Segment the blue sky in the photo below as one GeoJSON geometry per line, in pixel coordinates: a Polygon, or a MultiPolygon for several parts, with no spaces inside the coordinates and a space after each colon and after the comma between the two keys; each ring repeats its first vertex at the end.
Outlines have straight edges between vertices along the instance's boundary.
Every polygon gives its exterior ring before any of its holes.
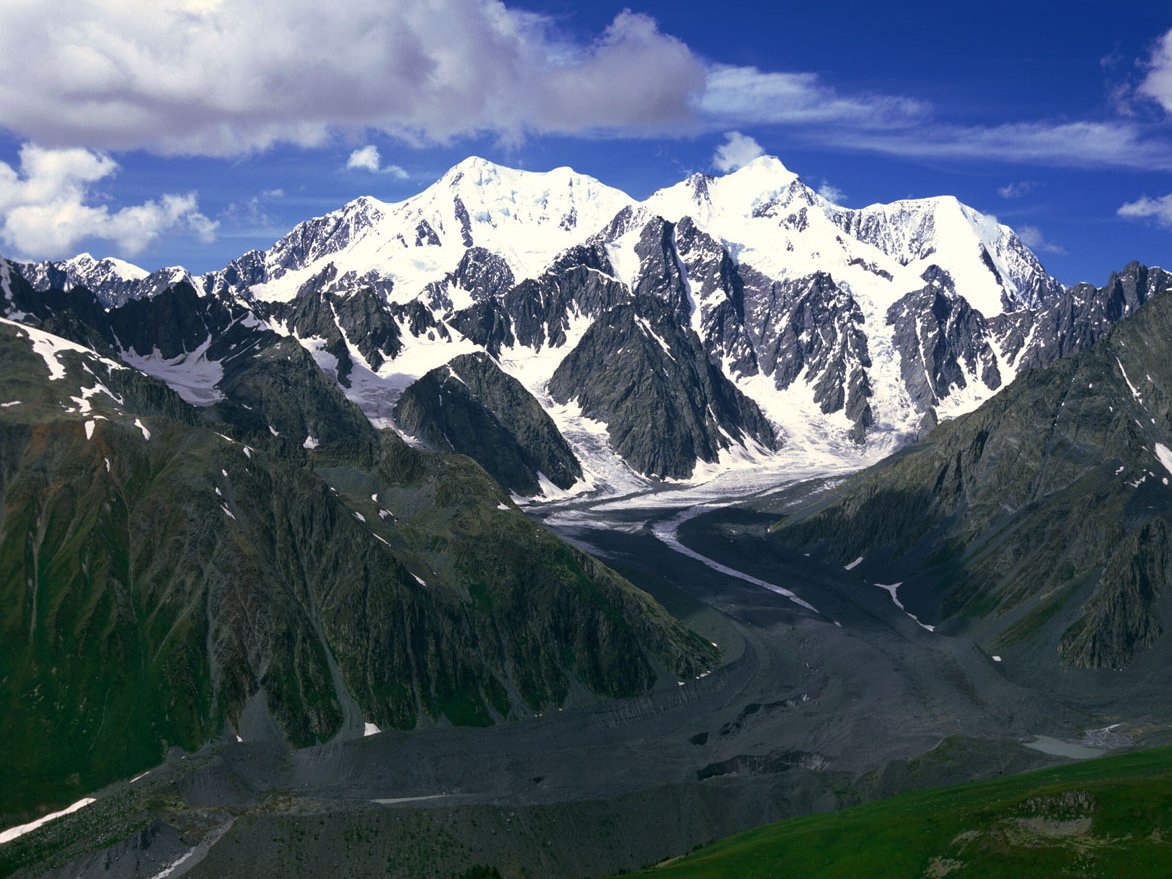
{"type": "Polygon", "coordinates": [[[365,193],[396,201],[421,190],[469,153],[537,171],[568,164],[640,198],[695,171],[714,172],[763,149],[846,206],[951,193],[1019,230],[1059,280],[1100,282],[1131,259],[1172,266],[1172,7],[1162,2],[1038,2],[768,3],[721,0],[713,3],[497,2],[490,0],[352,0],[343,7],[302,0],[163,0],[145,5],[124,0],[25,0],[0,5],[0,26],[10,50],[0,61],[0,253],[25,258],[62,257],[82,250],[127,258],[149,268],[181,263],[198,272],[218,267],[249,248],[266,247],[293,225],[365,193]],[[731,137],[742,149],[721,163],[717,152],[731,137]]]}

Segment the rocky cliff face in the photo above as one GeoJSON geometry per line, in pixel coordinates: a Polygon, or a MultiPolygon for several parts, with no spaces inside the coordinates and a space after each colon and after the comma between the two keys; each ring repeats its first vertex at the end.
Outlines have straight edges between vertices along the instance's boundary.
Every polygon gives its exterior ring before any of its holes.
{"type": "Polygon", "coordinates": [[[778,443],[770,425],[755,405],[740,393],[710,361],[695,333],[681,328],[672,310],[658,298],[644,297],[605,312],[558,367],[549,384],[550,393],[559,403],[576,402],[586,416],[607,424],[612,445],[619,454],[641,472],[658,477],[683,478],[690,476],[697,461],[713,462],[734,443],[752,442],[771,449],[778,443]]]}
{"type": "MultiPolygon", "coordinates": [[[[1156,295],[1095,345],[1044,369],[1030,370],[975,412],[937,427],[926,440],[898,458],[854,477],[829,501],[779,528],[776,539],[791,546],[819,547],[843,564],[863,556],[861,572],[879,583],[905,582],[906,600],[943,626],[971,629],[997,653],[1020,651],[1043,662],[1090,668],[1118,668],[1143,661],[1163,640],[1172,620],[1168,536],[1172,505],[1172,370],[1172,300],[1156,295]]],[[[1131,266],[1108,286],[1084,298],[1118,302],[1120,290],[1162,290],[1170,280],[1164,271],[1131,266]]]]}
{"type": "Polygon", "coordinates": [[[396,404],[396,419],[405,431],[432,447],[469,455],[510,492],[530,496],[541,493],[543,479],[560,489],[567,489],[582,477],[582,469],[572,450],[541,406],[517,381],[504,373],[486,354],[463,355],[430,372],[407,389],[396,404]]]}
{"type": "MultiPolygon", "coordinates": [[[[83,256],[61,263],[11,267],[34,281],[29,313],[106,311],[84,319],[88,326],[120,324],[119,333],[102,330],[105,342],[195,401],[214,402],[222,396],[215,383],[264,331],[295,338],[326,376],[379,427],[394,426],[398,399],[411,384],[460,355],[485,353],[551,414],[579,460],[603,456],[589,472],[625,472],[610,457],[622,458],[633,479],[694,472],[724,441],[709,437],[666,450],[652,469],[648,450],[624,457],[645,442],[598,448],[596,425],[554,401],[552,377],[590,328],[621,305],[649,299],[660,301],[680,332],[695,332],[708,363],[759,410],[792,459],[824,460],[827,453],[856,464],[911,441],[938,422],[972,410],[1024,371],[1081,351],[1165,287],[1133,266],[1102,288],[1062,288],[1010,229],[947,196],[851,209],[829,203],[775,158],[764,157],[725,177],[695,175],[640,202],[568,169],[539,173],[515,171],[476,158],[462,162],[425,191],[396,205],[365,197],[299,225],[265,252],[248,252],[218,271],[194,279],[178,268],[149,275],[129,264],[83,256]],[[148,332],[133,328],[141,318],[157,322],[148,332]],[[180,311],[165,316],[157,299],[180,311]]],[[[769,464],[770,443],[742,443],[733,430],[734,458],[769,464]]],[[[606,424],[611,437],[631,428],[606,424]]]]}
{"type": "Polygon", "coordinates": [[[927,413],[951,394],[976,382],[991,392],[1000,388],[1002,380],[988,324],[980,313],[972,309],[957,292],[950,276],[941,270],[931,269],[924,276],[926,286],[901,298],[888,310],[887,319],[894,329],[895,348],[899,352],[901,374],[912,401],[920,411],[927,413]]]}

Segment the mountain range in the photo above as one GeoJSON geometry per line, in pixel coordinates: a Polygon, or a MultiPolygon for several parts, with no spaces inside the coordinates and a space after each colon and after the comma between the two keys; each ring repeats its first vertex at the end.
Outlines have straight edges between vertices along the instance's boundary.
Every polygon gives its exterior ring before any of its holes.
{"type": "MultiPolygon", "coordinates": [[[[750,718],[805,706],[807,678],[837,682],[870,637],[894,653],[958,664],[938,684],[929,668],[907,692],[930,690],[918,748],[981,704],[975,685],[1011,699],[1005,722],[1035,723],[1025,694],[1116,674],[1148,702],[1160,697],[1172,622],[1167,487],[1172,468],[1171,274],[1132,263],[1100,286],[1059,284],[1012,230],[947,196],[850,210],[830,203],[772,157],[720,177],[694,175],[641,201],[568,169],[534,174],[468,158],[417,196],[395,204],[362,197],[206,275],[171,266],[152,273],[118,260],[0,261],[0,645],[0,815],[23,820],[209,742],[256,744],[260,755],[294,745],[308,761],[381,730],[489,726],[631,696],[603,726],[654,719],[651,703],[682,711],[711,670],[767,677],[763,699],[784,682],[784,700],[738,706],[700,686],[714,716],[736,708],[711,747],[695,783],[724,774],[769,775],[799,767],[823,790],[823,756],[737,744],[735,733],[750,718]],[[860,467],[898,453],[804,502],[759,537],[733,517],[721,539],[766,578],[773,563],[828,590],[804,597],[718,562],[704,569],[793,599],[743,610],[705,593],[702,602],[751,629],[770,659],[729,658],[617,572],[522,514],[536,500],[606,498],[649,487],[702,482],[724,473],[829,474],[860,467]],[[798,668],[811,636],[834,673],[798,668]],[[975,641],[985,652],[924,640],[922,628],[975,641]],[[877,583],[891,594],[895,624],[874,610],[877,583]],[[843,610],[848,627],[814,608],[843,610]]],[[[670,725],[681,772],[706,753],[710,733],[670,725]]],[[[854,706],[834,695],[802,717],[814,731],[854,706]]],[[[256,772],[258,790],[291,768],[279,759],[256,772]]],[[[185,802],[220,809],[223,789],[205,802],[185,788],[185,802]]],[[[648,526],[636,536],[644,550],[662,533],[648,526]]],[[[681,557],[709,564],[671,533],[681,557]]],[[[12,861],[38,863],[34,844],[12,861]]],[[[669,583],[665,601],[688,605],[669,583]]]]}
{"type": "Polygon", "coordinates": [[[781,523],[773,538],[802,550],[820,549],[865,578],[888,584],[894,600],[943,632],[972,636],[992,654],[1038,672],[1077,668],[1117,672],[1129,668],[1145,690],[1162,696],[1172,632],[1172,499],[1168,488],[1172,470],[1172,301],[1165,294],[1172,285],[1172,274],[1133,263],[1105,289],[1075,288],[1086,312],[1133,316],[1120,322],[1097,343],[1044,369],[1027,370],[1012,385],[976,411],[942,425],[904,453],[854,477],[819,504],[781,523]]]}
{"type": "Polygon", "coordinates": [[[722,178],[696,174],[641,201],[564,167],[542,174],[508,169],[474,157],[462,162],[418,195],[395,204],[364,197],[296,227],[266,251],[249,251],[217,271],[195,276],[176,266],[151,273],[123,262],[84,255],[61,263],[9,264],[36,292],[89,290],[112,321],[139,302],[158,302],[150,318],[163,334],[107,337],[122,360],[163,380],[196,405],[220,399],[233,362],[264,347],[265,333],[295,339],[373,424],[471,456],[507,483],[518,497],[646,484],[649,479],[696,480],[728,467],[832,462],[855,467],[903,445],[939,420],[973,409],[1026,369],[1082,348],[1120,318],[1082,286],[1068,289],[1051,277],[1014,231],[947,196],[850,209],[831,204],[773,157],[763,157],[722,178]],[[529,434],[474,392],[449,400],[467,422],[492,421],[490,434],[516,449],[508,466],[467,430],[446,436],[437,415],[434,371],[465,355],[476,355],[493,388],[517,382],[553,422],[529,434]],[[167,292],[189,288],[208,328],[164,329],[167,292]],[[600,389],[597,370],[604,358],[620,364],[618,384],[600,389]],[[532,442],[556,444],[563,465],[546,462],[532,442]],[[404,392],[431,374],[401,409],[404,392]],[[234,333],[235,358],[221,339],[234,333]]]}

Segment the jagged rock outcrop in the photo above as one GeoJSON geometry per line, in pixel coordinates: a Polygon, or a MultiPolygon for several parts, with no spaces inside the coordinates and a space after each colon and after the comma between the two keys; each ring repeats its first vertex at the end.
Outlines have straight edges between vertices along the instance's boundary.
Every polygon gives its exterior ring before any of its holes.
{"type": "Polygon", "coordinates": [[[843,411],[853,425],[852,437],[860,443],[874,420],[869,401],[872,391],[867,369],[871,364],[862,312],[849,293],[840,288],[828,274],[819,273],[790,282],[769,282],[755,275],[753,294],[747,297],[748,328],[756,350],[761,371],[772,377],[778,388],[788,388],[801,377],[812,387],[815,401],[824,413],[843,411]]]}
{"type": "Polygon", "coordinates": [[[950,276],[943,270],[934,267],[924,273],[925,287],[906,295],[891,306],[887,313],[887,320],[894,328],[893,341],[900,358],[901,373],[909,395],[919,411],[928,412],[943,399],[977,380],[990,391],[998,390],[1002,381],[987,323],[957,292],[950,276]]]}
{"type": "Polygon", "coordinates": [[[771,427],[756,405],[737,390],[709,359],[694,331],[682,329],[668,305],[656,298],[645,297],[605,312],[561,363],[549,383],[550,394],[559,402],[576,401],[584,414],[607,424],[612,447],[638,472],[661,478],[687,478],[698,460],[711,462],[734,441],[749,441],[774,449],[778,443],[771,427]]]}
{"type": "MultiPolygon", "coordinates": [[[[817,547],[843,564],[863,556],[865,576],[884,583],[902,582],[901,599],[918,614],[949,629],[967,629],[997,654],[1020,652],[1033,663],[1112,669],[1143,662],[1164,642],[1172,620],[1172,568],[1169,536],[1172,508],[1172,298],[1157,295],[1118,324],[1096,344],[1045,368],[1029,370],[973,413],[939,425],[928,438],[894,460],[853,477],[831,499],[783,524],[775,539],[808,552],[817,547]]],[[[1124,274],[1147,279],[1141,290],[1164,284],[1159,272],[1132,266],[1124,274]]],[[[1093,296],[1110,301],[1121,289],[1116,280],[1093,296]]]]}
{"type": "Polygon", "coordinates": [[[464,454],[474,459],[509,492],[530,496],[542,493],[541,477],[560,489],[567,489],[582,477],[582,469],[571,448],[539,403],[519,382],[504,373],[486,354],[463,355],[421,377],[404,392],[396,405],[395,418],[400,427],[432,448],[464,454]]]}

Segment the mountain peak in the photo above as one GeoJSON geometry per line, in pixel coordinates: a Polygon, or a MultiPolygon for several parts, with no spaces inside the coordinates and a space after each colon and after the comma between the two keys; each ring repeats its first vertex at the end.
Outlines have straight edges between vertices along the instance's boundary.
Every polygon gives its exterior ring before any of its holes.
{"type": "Polygon", "coordinates": [[[785,176],[797,176],[788,169],[778,157],[770,155],[761,155],[725,176],[733,176],[743,174],[759,175],[763,174],[785,176]]]}
{"type": "Polygon", "coordinates": [[[763,155],[719,179],[725,188],[743,190],[759,194],[778,192],[800,179],[798,175],[790,170],[776,157],[763,155]]]}

